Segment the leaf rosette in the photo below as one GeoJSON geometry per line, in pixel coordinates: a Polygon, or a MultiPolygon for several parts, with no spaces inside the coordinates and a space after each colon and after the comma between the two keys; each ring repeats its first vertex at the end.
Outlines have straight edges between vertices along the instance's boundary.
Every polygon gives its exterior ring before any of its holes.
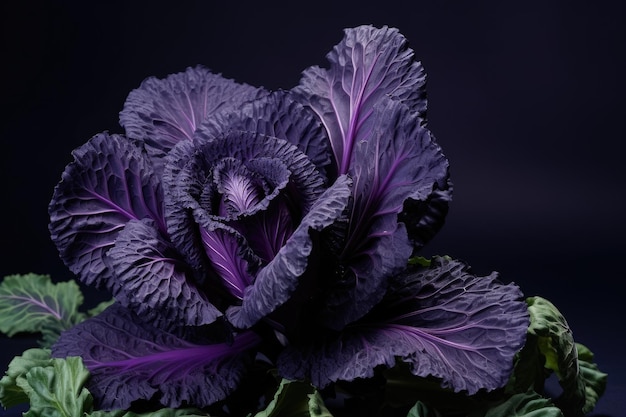
{"type": "Polygon", "coordinates": [[[393,367],[397,360],[408,363],[414,376],[436,378],[444,388],[471,394],[504,386],[511,371],[513,357],[525,341],[529,313],[517,286],[500,284],[496,276],[476,277],[464,263],[442,259],[407,268],[408,263],[442,226],[452,193],[448,161],[426,125],[425,74],[405,39],[395,28],[363,26],[346,30],[343,40],[327,55],[329,68],[312,67],[304,71],[300,84],[289,91],[269,91],[229,80],[200,66],[160,79],[150,77],[128,95],[119,120],[126,134],[100,133],[75,150],[50,203],[50,232],[66,265],[85,283],[111,291],[117,303],[65,332],[51,349],[54,357],[81,356],[91,375],[88,384],[96,405],[104,409],[129,408],[142,401],[166,407],[209,407],[238,397],[246,373],[259,358],[281,378],[307,380],[313,393],[332,384],[371,378],[380,367],[393,367]]]}

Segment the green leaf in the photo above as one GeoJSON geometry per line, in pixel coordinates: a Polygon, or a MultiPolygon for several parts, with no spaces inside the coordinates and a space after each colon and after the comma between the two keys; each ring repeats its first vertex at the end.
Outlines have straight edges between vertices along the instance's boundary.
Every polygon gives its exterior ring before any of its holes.
{"type": "Polygon", "coordinates": [[[331,413],[327,409],[321,396],[313,386],[304,382],[294,381],[290,381],[283,379],[280,384],[275,394],[273,399],[264,410],[256,414],[254,417],[332,417],[331,413]]]}
{"type": "Polygon", "coordinates": [[[32,390],[26,380],[26,375],[32,368],[50,366],[52,361],[49,349],[33,348],[25,351],[21,356],[17,356],[12,359],[5,374],[0,381],[0,402],[4,408],[8,408],[18,404],[27,403],[29,400],[29,396],[32,390]]]}
{"type": "Polygon", "coordinates": [[[84,386],[89,374],[80,357],[70,357],[63,359],[52,359],[52,366],[40,367],[33,367],[26,375],[26,381],[32,390],[29,396],[30,402],[30,410],[22,415],[25,417],[65,417],[82,416],[87,412],[91,412],[93,407],[93,398],[89,392],[84,386]]]}
{"type": "Polygon", "coordinates": [[[54,284],[48,275],[27,274],[6,276],[0,284],[0,331],[10,336],[20,332],[35,333],[41,332],[45,327],[47,333],[41,346],[46,347],[55,339],[54,334],[58,334],[59,330],[68,328],[85,319],[84,314],[78,312],[78,307],[83,303],[83,296],[77,283],[73,281],[54,284]]]}
{"type": "Polygon", "coordinates": [[[579,367],[577,347],[570,329],[564,317],[552,303],[542,297],[531,297],[527,299],[531,321],[529,328],[529,334],[537,338],[536,344],[541,354],[545,359],[544,367],[556,373],[563,391],[557,402],[567,415],[583,415],[586,404],[586,383],[583,374],[579,371],[579,367]]]}
{"type": "Polygon", "coordinates": [[[88,310],[87,314],[90,318],[99,314],[114,303],[116,301],[113,299],[106,301],[100,303],[95,307],[89,310],[88,310]]]}
{"type": "Polygon", "coordinates": [[[530,390],[528,393],[519,393],[512,396],[502,403],[495,405],[481,412],[473,412],[466,417],[563,417],[562,411],[549,400],[530,390]]]}
{"type": "Polygon", "coordinates": [[[95,417],[209,417],[195,408],[171,409],[165,408],[153,412],[141,413],[136,413],[124,410],[106,411],[93,411],[93,398],[84,385],[89,375],[80,357],[56,358],[51,358],[49,349],[34,348],[26,350],[21,356],[16,356],[10,363],[5,375],[0,381],[0,404],[5,408],[9,408],[19,404],[30,403],[30,410],[22,415],[26,417],[72,417],[76,416],[95,417]]]}
{"type": "Polygon", "coordinates": [[[414,257],[409,258],[408,263],[410,265],[417,265],[425,267],[430,267],[432,261],[430,259],[418,256],[414,257]]]}
{"type": "Polygon", "coordinates": [[[546,379],[552,372],[545,368],[545,358],[539,350],[538,342],[539,338],[532,334],[528,334],[527,339],[523,348],[516,356],[513,371],[505,389],[505,392],[510,395],[527,392],[529,390],[533,390],[537,392],[542,392],[544,388],[546,379]]]}
{"type": "Polygon", "coordinates": [[[443,415],[437,411],[427,406],[419,400],[410,410],[406,417],[440,417],[443,415]]]}
{"type": "Polygon", "coordinates": [[[580,370],[580,375],[585,383],[585,405],[583,409],[584,414],[591,412],[606,389],[608,375],[600,371],[595,363],[593,363],[593,353],[585,346],[577,342],[578,361],[580,370]]]}

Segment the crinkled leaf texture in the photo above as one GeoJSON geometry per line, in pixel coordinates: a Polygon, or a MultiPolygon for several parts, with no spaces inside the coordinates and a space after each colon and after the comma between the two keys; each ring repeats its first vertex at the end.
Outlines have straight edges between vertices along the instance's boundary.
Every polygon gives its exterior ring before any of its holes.
{"type": "Polygon", "coordinates": [[[152,219],[160,232],[165,233],[165,226],[162,211],[162,195],[160,183],[142,149],[131,141],[120,135],[102,133],[93,137],[85,144],[73,151],[74,161],[67,166],[55,190],[49,206],[51,238],[56,245],[64,262],[85,284],[111,288],[112,273],[106,265],[106,254],[128,221],[132,219],[152,219]]]}
{"type": "Polygon", "coordinates": [[[169,232],[173,242],[194,268],[211,272],[233,296],[241,300],[241,305],[229,310],[229,319],[239,328],[249,327],[284,303],[296,287],[300,277],[306,270],[313,245],[310,234],[329,226],[343,213],[350,197],[350,180],[344,176],[340,177],[327,189],[324,185],[324,179],[315,166],[300,149],[285,140],[252,132],[232,131],[225,136],[194,145],[188,142],[180,142],[170,153],[164,172],[165,208],[169,232]]]}
{"type": "Polygon", "coordinates": [[[331,163],[331,149],[324,129],[321,123],[312,111],[295,100],[291,92],[279,90],[244,104],[235,111],[227,112],[218,112],[213,117],[209,117],[197,130],[194,140],[201,143],[221,137],[230,131],[246,131],[286,140],[299,148],[317,168],[320,172],[324,173],[331,163]]]}
{"type": "Polygon", "coordinates": [[[251,332],[235,335],[233,342],[219,342],[212,344],[193,343],[143,323],[130,312],[118,304],[114,304],[98,316],[87,320],[62,334],[60,340],[51,348],[54,357],[81,356],[91,375],[87,387],[94,397],[96,407],[106,410],[129,408],[135,400],[154,400],[166,407],[177,408],[185,405],[203,407],[225,398],[236,387],[250,360],[254,356],[259,337],[251,332]]]}
{"type": "Polygon", "coordinates": [[[372,122],[367,137],[356,144],[350,174],[354,178],[353,193],[354,197],[348,209],[349,222],[345,231],[345,240],[338,256],[339,263],[351,271],[340,282],[339,291],[335,291],[327,302],[330,317],[325,321],[338,329],[357,319],[370,310],[381,298],[389,276],[401,271],[414,251],[415,241],[411,239],[404,224],[398,221],[399,214],[419,216],[420,212],[406,212],[406,201],[427,202],[434,190],[445,188],[448,175],[448,162],[428,131],[420,125],[418,116],[400,102],[382,97],[377,105],[373,106],[370,118],[372,122]]]}
{"type": "Polygon", "coordinates": [[[23,403],[27,403],[32,390],[26,379],[26,375],[32,368],[51,366],[52,362],[49,349],[37,348],[32,348],[23,352],[22,355],[14,357],[9,364],[4,376],[0,380],[0,402],[4,408],[8,408],[23,403]]]}
{"type": "MultiPolygon", "coordinates": [[[[534,337],[535,344],[529,345],[529,349],[537,349],[544,359],[545,368],[556,373],[563,390],[562,394],[556,401],[557,405],[568,415],[578,415],[591,411],[595,406],[597,400],[606,387],[607,375],[601,372],[590,362],[594,358],[589,350],[583,347],[583,363],[579,359],[579,353],[570,328],[567,322],[556,306],[546,299],[537,296],[527,298],[531,320],[528,331],[530,336],[534,337]]],[[[518,372],[524,373],[528,367],[527,363],[517,364],[518,372]]]]}
{"type": "Polygon", "coordinates": [[[493,405],[487,409],[470,413],[467,417],[565,417],[560,409],[553,404],[549,399],[545,398],[534,392],[530,391],[527,393],[519,393],[512,396],[502,403],[493,405]]]}
{"type": "MultiPolygon", "coordinates": [[[[166,200],[165,209],[169,233],[173,242],[181,253],[185,255],[189,264],[198,269],[202,268],[205,257],[198,227],[200,225],[208,230],[215,228],[211,224],[218,223],[227,224],[234,218],[219,212],[213,205],[214,200],[227,196],[220,187],[224,187],[224,175],[216,176],[216,169],[229,161],[233,161],[258,174],[260,164],[279,166],[283,165],[288,174],[289,184],[286,190],[289,201],[301,212],[306,213],[323,192],[324,179],[304,154],[295,146],[284,140],[252,132],[233,131],[217,139],[196,146],[188,142],[181,142],[170,153],[164,172],[163,180],[166,200]]],[[[244,212],[238,217],[245,217],[257,212],[266,210],[277,194],[269,191],[261,201],[253,206],[253,212],[244,212]]],[[[272,188],[279,192],[288,184],[273,184],[272,188]]],[[[287,219],[293,222],[299,219],[287,219]]]]}
{"type": "Polygon", "coordinates": [[[404,103],[421,117],[425,116],[426,103],[425,94],[425,73],[420,63],[415,61],[413,51],[409,48],[406,40],[397,29],[385,27],[379,29],[371,26],[362,26],[355,28],[345,29],[344,39],[326,56],[330,64],[329,70],[315,66],[304,71],[300,84],[293,89],[294,93],[317,113],[328,133],[338,169],[339,174],[348,173],[352,160],[352,153],[357,143],[368,138],[372,121],[370,117],[374,106],[384,97],[391,97],[404,103]]]}
{"type": "Polygon", "coordinates": [[[51,366],[32,368],[26,375],[25,379],[31,390],[29,397],[30,408],[28,412],[24,413],[24,417],[57,416],[82,416],[92,409],[93,399],[90,393],[84,386],[89,374],[80,357],[71,357],[63,359],[51,359],[51,366]]]}
{"type": "Polygon", "coordinates": [[[112,293],[120,303],[135,312],[143,320],[163,329],[172,331],[179,327],[204,325],[212,323],[222,314],[209,300],[193,279],[192,275],[170,242],[159,233],[151,219],[133,220],[129,221],[119,234],[114,245],[107,254],[106,262],[116,278],[111,283],[112,293]]]}
{"type": "Polygon", "coordinates": [[[328,298],[327,324],[339,329],[362,316],[381,298],[388,276],[404,267],[409,256],[424,245],[440,228],[446,215],[452,187],[449,180],[448,163],[434,139],[425,127],[425,75],[421,64],[415,60],[406,40],[395,28],[361,26],[345,30],[345,37],[327,56],[330,68],[312,67],[304,71],[300,84],[293,89],[294,96],[318,115],[327,132],[335,158],[338,173],[348,173],[354,180],[354,201],[349,211],[349,222],[339,234],[345,234],[332,251],[338,255],[338,264],[349,273],[342,275],[328,298]]]}
{"type": "Polygon", "coordinates": [[[155,173],[143,149],[136,143],[122,136],[103,133],[95,136],[74,152],[74,161],[68,165],[55,191],[50,207],[52,239],[59,249],[62,258],[84,283],[105,287],[123,304],[154,324],[168,329],[177,326],[201,325],[213,322],[221,314],[197,288],[190,273],[168,239],[163,212],[163,198],[160,180],[155,173]]]}
{"type": "Polygon", "coordinates": [[[0,381],[0,402],[6,409],[22,403],[29,403],[31,409],[24,415],[33,417],[48,416],[55,417],[76,416],[99,417],[194,417],[207,416],[198,410],[189,408],[179,409],[163,408],[153,412],[139,413],[123,410],[105,411],[101,410],[93,411],[93,396],[84,388],[88,378],[88,372],[79,357],[57,358],[51,358],[49,349],[34,348],[26,350],[21,356],[16,356],[10,363],[5,375],[0,381]]]}
{"type": "MultiPolygon", "coordinates": [[[[380,117],[374,109],[388,99],[402,103],[420,124],[425,124],[426,108],[425,74],[422,65],[414,59],[414,53],[408,46],[408,42],[395,28],[366,26],[359,27],[346,29],[344,38],[327,56],[330,66],[327,70],[314,66],[304,71],[301,83],[292,90],[295,97],[317,114],[327,132],[335,158],[338,172],[354,174],[353,166],[366,163],[353,155],[359,144],[371,140],[375,124],[380,127],[380,117]]],[[[404,202],[411,205],[411,214],[405,217],[410,236],[416,245],[421,246],[440,228],[447,211],[447,206],[452,190],[447,171],[447,163],[438,154],[432,164],[437,165],[445,162],[446,172],[431,173],[437,181],[437,185],[426,200],[413,201],[409,200],[404,202]]],[[[366,169],[375,170],[374,166],[370,163],[366,169]]],[[[394,129],[394,125],[388,124],[387,128],[394,129]]],[[[437,146],[429,143],[428,148],[437,146]]]]}
{"type": "Polygon", "coordinates": [[[578,361],[580,378],[584,379],[585,385],[585,396],[586,400],[582,412],[587,413],[592,411],[600,398],[604,393],[606,389],[608,375],[600,370],[598,366],[593,361],[594,355],[586,346],[576,342],[576,344],[578,355],[578,361]]]}
{"type": "Polygon", "coordinates": [[[227,312],[227,316],[234,325],[241,328],[249,327],[287,301],[298,285],[299,281],[309,266],[309,259],[313,250],[313,241],[311,234],[320,231],[334,222],[341,214],[345,208],[350,197],[350,179],[342,176],[321,196],[303,219],[287,242],[279,251],[269,264],[259,271],[254,283],[245,289],[241,306],[233,306],[227,312]]]}
{"type": "Polygon", "coordinates": [[[120,113],[120,123],[124,128],[128,137],[144,141],[146,148],[154,163],[156,170],[160,172],[166,154],[181,140],[191,140],[199,126],[209,117],[221,112],[238,110],[243,103],[267,94],[266,90],[245,84],[240,84],[216,74],[201,66],[187,68],[184,72],[172,74],[163,79],[152,77],[145,79],[140,86],[129,94],[120,113]]]}
{"type": "Polygon", "coordinates": [[[514,356],[524,344],[529,321],[527,308],[519,288],[513,284],[505,285],[499,282],[495,273],[485,277],[478,277],[472,274],[468,266],[458,261],[434,258],[430,267],[418,267],[396,276],[385,299],[362,319],[349,325],[339,335],[318,335],[319,342],[301,346],[289,346],[279,359],[279,370],[284,377],[291,379],[309,378],[316,387],[323,387],[335,381],[350,381],[373,376],[375,367],[381,365],[392,367],[398,357],[409,364],[412,374],[423,377],[432,376],[440,379],[442,387],[473,394],[481,390],[492,390],[502,387],[510,376],[514,356]]]}
{"type": "Polygon", "coordinates": [[[45,326],[50,327],[55,321],[59,328],[68,328],[84,319],[85,315],[77,311],[83,300],[83,296],[78,285],[73,281],[53,283],[48,275],[27,274],[6,276],[0,284],[0,331],[10,336],[20,332],[34,333],[41,332],[45,326]]]}
{"type": "Polygon", "coordinates": [[[308,383],[300,381],[291,381],[283,379],[280,383],[274,397],[265,410],[259,412],[253,417],[333,417],[326,407],[322,397],[316,389],[308,383]]]}

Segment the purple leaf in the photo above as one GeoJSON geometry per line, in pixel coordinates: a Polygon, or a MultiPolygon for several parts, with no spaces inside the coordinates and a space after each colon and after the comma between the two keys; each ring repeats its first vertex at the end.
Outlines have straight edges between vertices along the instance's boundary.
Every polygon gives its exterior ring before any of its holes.
{"type": "Polygon", "coordinates": [[[59,340],[52,348],[53,357],[81,356],[91,375],[87,387],[93,396],[97,407],[104,410],[127,409],[137,400],[156,400],[166,407],[175,408],[183,406],[205,407],[225,398],[236,388],[248,364],[255,353],[255,347],[261,340],[253,331],[237,334],[232,342],[217,342],[213,344],[200,344],[185,340],[141,322],[134,315],[116,303],[98,316],[87,320],[62,334],[59,340]]]}
{"type": "Polygon", "coordinates": [[[232,80],[213,73],[204,67],[197,66],[180,73],[170,75],[163,79],[152,77],[145,79],[140,86],[129,94],[120,115],[120,123],[125,129],[128,137],[145,141],[147,151],[160,172],[163,157],[180,141],[192,139],[196,130],[206,118],[219,112],[237,109],[245,102],[267,94],[263,89],[244,84],[239,84],[232,80]]]}
{"type": "Polygon", "coordinates": [[[353,150],[357,143],[368,136],[373,108],[383,97],[390,97],[402,102],[421,118],[425,118],[426,101],[425,96],[425,75],[421,64],[415,61],[413,52],[408,46],[406,39],[394,28],[383,27],[379,29],[371,26],[361,26],[356,28],[346,29],[344,38],[327,56],[331,68],[312,67],[304,71],[300,84],[293,91],[305,105],[309,106],[317,113],[328,133],[339,174],[348,173],[351,164],[353,150]]]}
{"type": "MultiPolygon", "coordinates": [[[[340,281],[328,300],[328,316],[326,322],[338,329],[363,315],[382,298],[388,277],[402,270],[415,249],[414,245],[418,238],[411,239],[404,224],[398,221],[401,214],[405,217],[419,217],[420,213],[412,210],[406,214],[407,202],[413,201],[427,203],[434,192],[447,187],[448,171],[448,162],[426,128],[421,125],[419,117],[400,102],[389,99],[381,99],[380,103],[372,108],[370,129],[355,146],[352,163],[349,174],[354,178],[353,199],[348,209],[349,220],[345,232],[345,240],[338,256],[338,262],[349,270],[340,281]]],[[[418,236],[422,229],[414,226],[410,231],[418,236]]],[[[433,225],[428,223],[424,227],[433,225]]]]}
{"type": "Polygon", "coordinates": [[[254,283],[245,289],[241,306],[231,307],[227,312],[227,317],[236,327],[243,328],[249,327],[287,301],[297,286],[300,278],[305,272],[308,266],[309,258],[313,249],[312,231],[320,231],[334,222],[344,211],[350,197],[350,179],[342,175],[317,201],[298,226],[290,238],[268,265],[261,269],[258,273],[254,283]]]}
{"type": "Polygon", "coordinates": [[[116,277],[111,286],[112,293],[116,300],[139,316],[145,321],[157,327],[170,330],[186,326],[199,326],[212,323],[223,314],[211,303],[189,274],[188,268],[169,241],[162,236],[153,226],[152,222],[145,219],[141,221],[131,220],[120,233],[114,245],[107,254],[106,260],[116,277]]]}
{"type": "Polygon", "coordinates": [[[273,92],[256,100],[246,103],[233,112],[221,112],[206,120],[196,133],[196,138],[200,141],[208,141],[221,136],[232,130],[249,131],[285,140],[297,146],[314,164],[320,172],[324,172],[331,161],[330,157],[331,151],[326,134],[320,122],[312,111],[303,107],[300,103],[296,102],[290,92],[280,90],[273,92]]]}
{"type": "MultiPolygon", "coordinates": [[[[300,202],[302,197],[290,182],[298,178],[292,178],[292,173],[290,169],[282,160],[272,157],[262,157],[246,161],[247,172],[239,174],[243,177],[238,182],[242,182],[248,179],[258,179],[256,189],[262,198],[245,212],[240,213],[239,217],[228,223],[240,233],[245,236],[249,245],[254,252],[265,264],[273,259],[281,248],[292,234],[302,216],[302,208],[300,202]]],[[[216,180],[218,191],[223,197],[229,197],[230,191],[220,185],[221,179],[216,176],[216,180]]]]}
{"type": "Polygon", "coordinates": [[[218,222],[210,222],[199,227],[202,242],[208,259],[215,272],[221,280],[221,282],[228,292],[238,299],[242,298],[245,287],[251,284],[254,279],[251,273],[253,268],[256,264],[254,256],[244,239],[238,232],[218,222]]]}
{"type": "Polygon", "coordinates": [[[104,285],[110,287],[110,272],[105,263],[106,252],[112,247],[116,238],[129,220],[151,219],[155,222],[155,226],[161,233],[165,233],[164,216],[162,212],[162,189],[146,156],[139,147],[122,136],[102,133],[95,136],[73,152],[74,161],[67,166],[59,183],[56,187],[49,207],[51,236],[67,266],[86,284],[104,285]]]}
{"type": "Polygon", "coordinates": [[[421,267],[396,276],[384,300],[362,319],[349,325],[338,335],[317,336],[319,342],[309,345],[288,347],[279,360],[279,370],[282,376],[291,379],[310,378],[316,387],[323,387],[335,381],[349,381],[373,376],[375,367],[382,365],[389,367],[394,365],[397,357],[409,364],[413,374],[422,377],[432,376],[440,379],[443,387],[474,394],[482,389],[493,390],[503,386],[510,376],[514,356],[524,344],[529,323],[528,311],[521,292],[515,284],[505,285],[498,281],[496,273],[483,277],[474,276],[466,265],[457,261],[435,258],[430,267],[421,267]]]}

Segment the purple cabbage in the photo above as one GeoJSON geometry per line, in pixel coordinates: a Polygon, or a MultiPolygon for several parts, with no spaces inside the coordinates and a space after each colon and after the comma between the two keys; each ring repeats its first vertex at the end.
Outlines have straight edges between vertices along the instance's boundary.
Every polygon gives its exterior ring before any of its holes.
{"type": "Polygon", "coordinates": [[[49,205],[51,235],[65,264],[82,282],[109,290],[117,301],[111,308],[62,334],[53,348],[53,356],[80,355],[91,373],[89,388],[101,409],[131,408],[140,401],[155,401],[170,408],[185,405],[205,407],[230,399],[260,353],[285,378],[310,380],[318,389],[339,382],[372,377],[377,366],[394,366],[398,357],[409,363],[415,376],[439,378],[443,386],[470,393],[502,387],[510,373],[513,356],[523,345],[529,318],[517,286],[501,284],[494,276],[476,278],[462,263],[436,258],[430,268],[409,267],[408,262],[442,226],[452,191],[447,160],[426,125],[425,74],[405,39],[395,28],[363,26],[346,30],[344,39],[328,54],[330,68],[310,67],[293,90],[272,92],[229,80],[200,66],[160,79],[151,77],[130,93],[119,116],[125,135],[100,133],[75,150],[49,205]]]}

